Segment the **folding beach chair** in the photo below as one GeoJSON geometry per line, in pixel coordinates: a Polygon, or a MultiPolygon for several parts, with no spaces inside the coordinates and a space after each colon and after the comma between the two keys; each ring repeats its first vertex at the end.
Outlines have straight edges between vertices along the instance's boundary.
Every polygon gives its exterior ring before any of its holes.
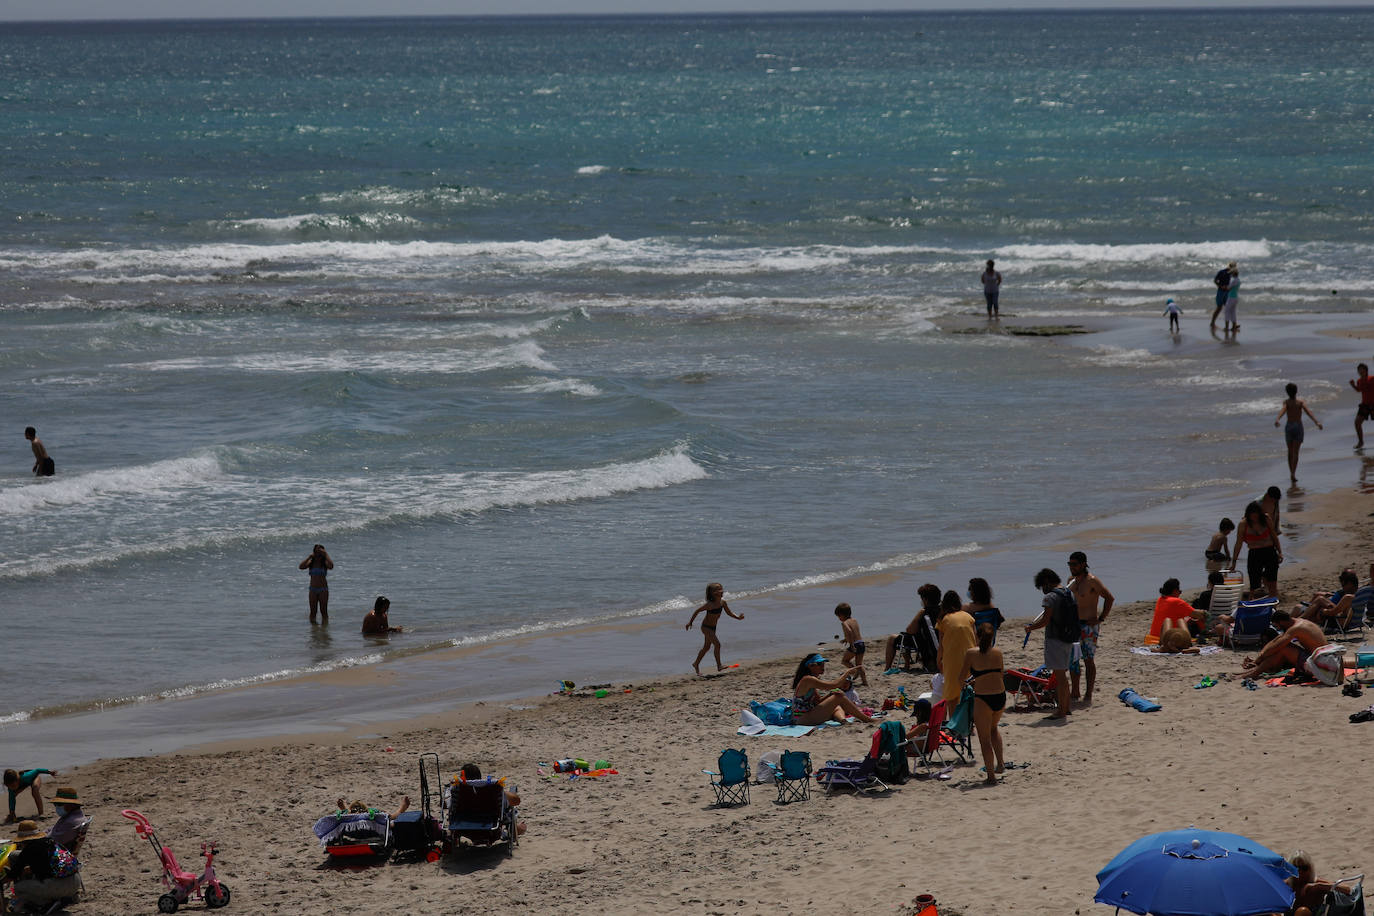
{"type": "Polygon", "coordinates": [[[1363,889],[1363,874],[1337,880],[1326,898],[1316,911],[1315,916],[1365,916],[1363,889]],[[1343,885],[1353,888],[1349,894],[1338,889],[1343,885]]]}
{"type": "Polygon", "coordinates": [[[1366,624],[1366,618],[1371,598],[1374,598],[1374,586],[1366,586],[1358,589],[1353,596],[1349,618],[1343,626],[1338,619],[1328,618],[1324,623],[1324,630],[1328,635],[1340,638],[1352,638],[1358,636],[1363,636],[1366,624]]]}
{"type": "Polygon", "coordinates": [[[715,791],[717,799],[716,806],[724,806],[749,804],[749,781],[750,773],[746,752],[742,749],[726,749],[719,755],[717,772],[703,769],[703,773],[713,777],[710,784],[715,791]]]}
{"type": "Polygon", "coordinates": [[[1222,638],[1223,645],[1228,645],[1232,648],[1257,647],[1262,644],[1265,631],[1270,625],[1272,613],[1278,602],[1278,598],[1270,597],[1251,601],[1242,601],[1237,606],[1232,627],[1222,638]]]}
{"type": "Polygon", "coordinates": [[[777,802],[781,804],[792,801],[809,799],[809,792],[812,770],[810,753],[785,750],[776,765],[769,763],[774,775],[773,779],[778,791],[777,802]]]}
{"type": "Polygon", "coordinates": [[[1004,673],[1004,688],[1011,694],[1014,709],[1025,710],[1048,706],[1057,706],[1056,686],[1052,672],[1049,676],[1040,676],[1034,671],[1023,669],[1007,669],[1004,673]]]}
{"type": "Polygon", "coordinates": [[[891,788],[877,776],[877,757],[870,754],[859,760],[835,760],[829,761],[815,773],[816,782],[824,787],[828,796],[837,787],[850,787],[860,794],[867,795],[870,790],[877,788],[887,791],[891,788]]]}
{"type": "Polygon", "coordinates": [[[445,828],[448,834],[450,848],[456,851],[466,844],[472,847],[503,847],[510,856],[518,842],[518,813],[507,801],[505,784],[499,779],[484,777],[476,779],[461,779],[450,787],[445,828]]]}
{"type": "Polygon", "coordinates": [[[973,751],[972,738],[974,726],[973,719],[973,710],[974,690],[970,684],[965,684],[957,703],[949,711],[944,728],[949,739],[946,743],[951,747],[963,763],[973,760],[973,751]]]}
{"type": "Polygon", "coordinates": [[[946,724],[950,706],[949,701],[941,700],[932,707],[925,737],[908,743],[912,755],[916,758],[917,775],[923,777],[932,775],[937,768],[944,769],[949,768],[943,758],[942,748],[949,747],[954,748],[956,756],[962,761],[964,755],[958,750],[959,739],[948,730],[946,724]]]}
{"type": "Polygon", "coordinates": [[[1221,615],[1234,616],[1237,604],[1244,589],[1244,584],[1240,582],[1216,585],[1213,589],[1206,620],[1206,631],[1210,636],[1221,615]]]}

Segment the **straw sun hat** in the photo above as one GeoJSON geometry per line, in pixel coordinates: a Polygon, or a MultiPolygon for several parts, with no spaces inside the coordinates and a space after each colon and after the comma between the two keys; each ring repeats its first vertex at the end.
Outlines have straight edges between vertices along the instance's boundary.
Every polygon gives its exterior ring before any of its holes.
{"type": "Polygon", "coordinates": [[[45,835],[36,822],[32,820],[26,820],[20,822],[17,827],[17,835],[13,838],[13,842],[17,844],[37,839],[43,838],[45,835]]]}
{"type": "Polygon", "coordinates": [[[50,800],[51,803],[65,805],[71,807],[77,807],[82,805],[78,792],[74,788],[64,786],[55,788],[53,797],[50,800]]]}

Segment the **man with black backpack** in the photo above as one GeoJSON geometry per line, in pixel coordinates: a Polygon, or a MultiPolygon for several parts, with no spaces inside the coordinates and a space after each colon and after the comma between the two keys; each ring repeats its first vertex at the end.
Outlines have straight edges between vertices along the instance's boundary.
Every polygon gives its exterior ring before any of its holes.
{"type": "Polygon", "coordinates": [[[1072,593],[1061,585],[1061,579],[1052,569],[1044,568],[1034,575],[1034,585],[1043,593],[1042,612],[1033,622],[1025,627],[1027,635],[1035,629],[1046,628],[1044,651],[1044,665],[1051,670],[1057,699],[1057,709],[1048,719],[1064,719],[1071,714],[1068,670],[1072,661],[1074,644],[1078,641],[1079,627],[1078,605],[1072,593]]]}

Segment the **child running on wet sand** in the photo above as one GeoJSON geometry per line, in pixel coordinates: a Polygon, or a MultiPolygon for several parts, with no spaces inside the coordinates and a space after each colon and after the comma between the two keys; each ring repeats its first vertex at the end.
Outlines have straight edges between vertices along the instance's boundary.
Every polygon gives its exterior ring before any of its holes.
{"type": "Polygon", "coordinates": [[[864,666],[864,656],[867,648],[861,635],[857,621],[852,617],[852,609],[848,603],[840,603],[834,610],[835,615],[842,623],[842,639],[847,647],[841,663],[848,668],[852,666],[858,669],[861,684],[867,688],[868,683],[864,666]]]}
{"type": "Polygon", "coordinates": [[[721,645],[716,633],[717,624],[722,612],[738,620],[744,620],[743,615],[734,613],[723,599],[723,584],[714,581],[706,587],[706,602],[695,610],[685,629],[690,630],[698,614],[705,613],[701,627],[704,643],[693,664],[694,671],[700,676],[699,666],[708,651],[714,650],[714,656],[718,671],[724,669],[720,653],[721,645]]]}

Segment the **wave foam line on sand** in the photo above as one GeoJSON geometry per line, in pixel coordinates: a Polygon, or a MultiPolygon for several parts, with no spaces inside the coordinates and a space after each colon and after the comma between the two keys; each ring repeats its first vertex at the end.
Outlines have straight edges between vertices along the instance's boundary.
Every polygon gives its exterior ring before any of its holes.
{"type": "Polygon", "coordinates": [[[291,678],[300,677],[374,664],[382,660],[383,654],[373,653],[367,655],[341,658],[304,667],[222,679],[200,684],[179,686],[145,694],[97,699],[11,712],[0,716],[0,730],[9,725],[44,718],[93,712],[137,704],[189,697],[211,692],[258,685],[291,678]]]}

